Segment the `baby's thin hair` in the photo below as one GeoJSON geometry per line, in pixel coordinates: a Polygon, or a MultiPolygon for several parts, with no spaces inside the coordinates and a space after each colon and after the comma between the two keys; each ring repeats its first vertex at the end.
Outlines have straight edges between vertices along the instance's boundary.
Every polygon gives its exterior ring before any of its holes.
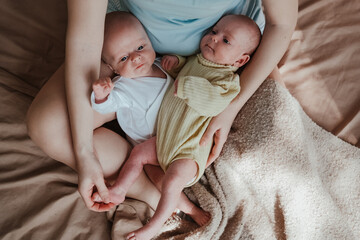
{"type": "Polygon", "coordinates": [[[251,56],[254,54],[260,43],[262,35],[259,27],[255,21],[249,17],[245,15],[234,15],[242,21],[244,21],[250,26],[249,31],[250,34],[249,37],[250,46],[248,54],[251,56]]]}
{"type": "Polygon", "coordinates": [[[132,14],[128,12],[120,11],[115,11],[107,14],[106,13],[105,22],[105,33],[111,29],[112,27],[116,27],[117,26],[116,23],[125,22],[130,23],[133,22],[129,20],[135,20],[141,24],[139,20],[132,14]]]}

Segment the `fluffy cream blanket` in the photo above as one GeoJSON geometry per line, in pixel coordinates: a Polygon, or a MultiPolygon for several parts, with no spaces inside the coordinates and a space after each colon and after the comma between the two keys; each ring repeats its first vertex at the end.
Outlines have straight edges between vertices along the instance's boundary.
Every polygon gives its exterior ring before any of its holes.
{"type": "Polygon", "coordinates": [[[157,239],[276,239],[360,239],[360,150],[319,127],[306,115],[297,101],[287,90],[270,80],[266,80],[237,116],[220,158],[206,170],[205,174],[197,184],[186,190],[187,195],[204,209],[212,213],[212,219],[209,224],[201,228],[186,220],[168,222],[157,239]]]}

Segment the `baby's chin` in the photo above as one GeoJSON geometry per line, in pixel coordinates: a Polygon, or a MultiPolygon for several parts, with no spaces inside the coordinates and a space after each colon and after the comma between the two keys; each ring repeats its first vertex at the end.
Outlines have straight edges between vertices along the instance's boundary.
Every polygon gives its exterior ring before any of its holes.
{"type": "Polygon", "coordinates": [[[201,52],[201,53],[204,58],[209,61],[217,64],[224,64],[216,58],[216,54],[215,54],[214,50],[206,46],[204,46],[200,48],[201,52]]]}
{"type": "Polygon", "coordinates": [[[122,74],[118,75],[125,78],[129,78],[131,79],[134,78],[138,78],[143,76],[140,74],[126,74],[120,75],[122,74]]]}
{"type": "Polygon", "coordinates": [[[149,64],[144,64],[141,69],[135,69],[131,72],[124,73],[122,74],[120,73],[119,75],[125,78],[135,78],[146,77],[150,75],[151,69],[149,69],[148,65],[152,66],[149,64]]]}
{"type": "Polygon", "coordinates": [[[224,63],[215,57],[214,54],[204,51],[203,53],[203,51],[201,52],[203,57],[207,60],[214,63],[223,65],[227,65],[228,64],[224,63]]]}
{"type": "Polygon", "coordinates": [[[201,50],[201,53],[203,57],[209,61],[216,63],[217,63],[216,58],[215,60],[213,52],[210,51],[205,49],[206,50],[201,50]]]}
{"type": "Polygon", "coordinates": [[[203,57],[204,58],[209,61],[217,64],[229,66],[233,66],[233,64],[231,63],[226,62],[218,59],[214,54],[204,51],[201,51],[201,53],[203,57]]]}

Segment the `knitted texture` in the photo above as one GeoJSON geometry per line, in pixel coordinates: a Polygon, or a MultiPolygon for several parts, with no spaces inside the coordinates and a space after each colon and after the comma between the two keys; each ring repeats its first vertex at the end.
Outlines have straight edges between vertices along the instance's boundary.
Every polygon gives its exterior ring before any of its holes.
{"type": "Polygon", "coordinates": [[[212,143],[211,142],[206,146],[200,147],[199,142],[209,123],[212,117],[223,111],[231,101],[238,94],[240,89],[239,82],[239,76],[233,72],[238,68],[216,64],[205,59],[200,55],[190,57],[180,72],[177,78],[178,83],[177,96],[174,96],[174,86],[167,92],[160,108],[158,119],[157,132],[157,152],[160,165],[165,172],[172,162],[179,159],[192,159],[196,161],[199,167],[198,176],[199,178],[203,173],[212,143]]]}
{"type": "Polygon", "coordinates": [[[160,239],[219,239],[223,240],[244,239],[293,239],[297,240],[310,239],[358,239],[360,232],[360,150],[319,127],[307,116],[297,101],[288,91],[273,81],[267,79],[242,109],[234,122],[228,138],[220,157],[207,169],[200,181],[185,191],[189,198],[211,213],[212,219],[205,227],[194,229],[195,223],[190,227],[178,224],[171,229],[169,225],[159,236],[168,236],[160,239]]]}

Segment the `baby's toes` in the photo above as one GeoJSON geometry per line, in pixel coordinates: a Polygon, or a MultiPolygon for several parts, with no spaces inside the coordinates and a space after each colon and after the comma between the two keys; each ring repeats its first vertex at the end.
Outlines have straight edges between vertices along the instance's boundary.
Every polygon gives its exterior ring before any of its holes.
{"type": "Polygon", "coordinates": [[[208,211],[206,215],[207,215],[207,222],[211,220],[211,215],[208,211]]]}
{"type": "Polygon", "coordinates": [[[211,214],[208,212],[206,212],[204,218],[202,219],[201,226],[203,226],[207,224],[210,220],[211,218],[211,214]]]}
{"type": "Polygon", "coordinates": [[[126,240],[136,240],[135,234],[136,233],[132,232],[130,233],[126,236],[126,240]]]}
{"type": "Polygon", "coordinates": [[[92,201],[97,202],[102,202],[102,200],[99,194],[98,193],[94,193],[92,196],[92,201]]]}

